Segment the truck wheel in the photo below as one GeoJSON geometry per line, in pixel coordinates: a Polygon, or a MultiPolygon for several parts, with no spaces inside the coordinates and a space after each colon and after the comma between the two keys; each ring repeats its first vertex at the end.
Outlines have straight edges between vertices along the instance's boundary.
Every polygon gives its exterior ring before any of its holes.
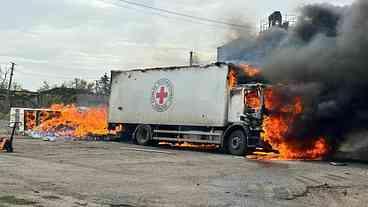
{"type": "Polygon", "coordinates": [[[227,140],[227,148],[229,153],[233,155],[241,156],[246,154],[247,152],[247,141],[245,133],[241,130],[234,130],[230,135],[227,140]]]}
{"type": "Polygon", "coordinates": [[[135,132],[133,134],[134,140],[140,145],[142,145],[146,146],[151,144],[152,138],[152,130],[150,126],[148,125],[139,125],[135,130],[135,132]]]}

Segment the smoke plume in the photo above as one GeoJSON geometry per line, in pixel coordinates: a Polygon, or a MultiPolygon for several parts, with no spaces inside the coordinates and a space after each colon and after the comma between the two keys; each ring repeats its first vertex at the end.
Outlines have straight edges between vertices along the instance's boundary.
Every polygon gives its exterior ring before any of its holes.
{"type": "Polygon", "coordinates": [[[280,83],[291,86],[284,89],[286,93],[302,97],[305,109],[303,114],[289,133],[290,138],[305,139],[313,137],[326,137],[333,146],[337,146],[347,139],[349,135],[360,132],[366,132],[368,127],[368,34],[368,0],[358,0],[349,6],[340,7],[324,4],[305,6],[302,10],[301,16],[295,28],[287,34],[283,42],[264,59],[263,72],[265,78],[273,83],[280,83]]]}

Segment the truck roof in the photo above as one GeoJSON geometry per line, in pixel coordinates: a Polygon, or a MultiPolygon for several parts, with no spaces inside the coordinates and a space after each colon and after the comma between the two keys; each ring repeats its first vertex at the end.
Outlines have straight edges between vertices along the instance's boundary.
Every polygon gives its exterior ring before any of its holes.
{"type": "Polygon", "coordinates": [[[138,71],[142,72],[153,71],[158,71],[163,70],[161,71],[174,70],[178,70],[188,68],[194,68],[192,67],[202,68],[204,69],[209,67],[216,66],[229,65],[226,63],[221,62],[217,62],[215,63],[214,63],[206,65],[202,65],[184,66],[173,66],[165,67],[147,68],[138,69],[126,70],[112,70],[111,72],[115,73],[128,72],[133,72],[138,71]]]}

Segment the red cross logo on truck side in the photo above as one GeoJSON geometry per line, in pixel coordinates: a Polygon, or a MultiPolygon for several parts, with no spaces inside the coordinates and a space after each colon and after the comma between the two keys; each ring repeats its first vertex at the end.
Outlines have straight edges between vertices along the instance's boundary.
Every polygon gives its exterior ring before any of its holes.
{"type": "Polygon", "coordinates": [[[163,85],[162,87],[161,85],[160,90],[157,94],[156,92],[156,98],[159,99],[159,103],[160,105],[164,104],[165,99],[168,97],[168,93],[165,91],[165,87],[163,85]]]}
{"type": "Polygon", "coordinates": [[[153,109],[158,112],[164,112],[168,110],[172,104],[174,95],[173,84],[168,79],[164,78],[163,78],[154,83],[154,85],[151,92],[151,104],[153,109]]]}

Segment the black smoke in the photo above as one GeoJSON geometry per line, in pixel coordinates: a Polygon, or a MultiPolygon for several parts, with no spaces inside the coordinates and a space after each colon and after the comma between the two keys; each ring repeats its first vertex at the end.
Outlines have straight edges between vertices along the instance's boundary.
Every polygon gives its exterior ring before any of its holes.
{"type": "Polygon", "coordinates": [[[272,51],[271,55],[266,57],[263,72],[265,78],[273,83],[280,83],[290,86],[285,89],[286,93],[302,97],[305,108],[303,115],[298,119],[296,124],[289,132],[290,139],[308,139],[314,137],[327,137],[332,146],[336,147],[348,139],[350,134],[358,132],[366,132],[368,128],[368,0],[358,0],[350,6],[340,7],[325,4],[305,6],[302,10],[302,14],[294,30],[289,32],[286,43],[272,51]]]}
{"type": "Polygon", "coordinates": [[[302,8],[302,16],[298,18],[298,23],[295,29],[296,35],[300,37],[304,41],[311,41],[313,37],[314,37],[318,34],[323,34],[330,37],[335,37],[337,34],[337,27],[339,22],[342,17],[343,13],[343,8],[333,6],[326,4],[322,5],[308,5],[302,8]]]}

